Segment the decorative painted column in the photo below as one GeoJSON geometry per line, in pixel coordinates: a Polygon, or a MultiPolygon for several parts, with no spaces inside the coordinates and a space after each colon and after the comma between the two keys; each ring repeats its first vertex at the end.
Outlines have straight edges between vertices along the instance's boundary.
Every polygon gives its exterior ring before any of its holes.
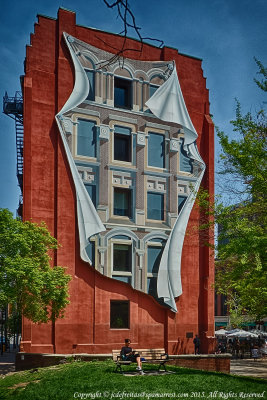
{"type": "Polygon", "coordinates": [[[148,110],[148,108],[145,104],[146,102],[149,98],[149,83],[144,81],[143,86],[143,91],[142,96],[143,94],[143,111],[146,112],[144,111],[148,110]]]}
{"type": "Polygon", "coordinates": [[[111,73],[107,73],[107,80],[106,85],[107,83],[107,105],[114,107],[113,89],[113,75],[111,73]]]}
{"type": "Polygon", "coordinates": [[[138,83],[138,79],[133,79],[132,92],[133,90],[133,111],[139,111],[138,95],[137,90],[138,92],[138,86],[137,88],[138,83]]]}
{"type": "Polygon", "coordinates": [[[95,102],[98,103],[102,104],[103,103],[102,86],[102,72],[100,71],[96,71],[95,76],[95,102]]]}
{"type": "Polygon", "coordinates": [[[144,257],[145,253],[144,249],[136,249],[136,252],[139,257],[139,263],[137,264],[136,271],[136,289],[144,291],[145,289],[145,282],[143,274],[144,268],[143,269],[144,263],[144,257]]]}

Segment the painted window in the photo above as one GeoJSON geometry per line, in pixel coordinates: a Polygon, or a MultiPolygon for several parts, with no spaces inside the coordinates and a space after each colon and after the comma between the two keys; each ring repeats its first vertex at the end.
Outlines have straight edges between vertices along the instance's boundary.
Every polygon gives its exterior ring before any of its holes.
{"type": "Polygon", "coordinates": [[[95,72],[90,70],[87,70],[85,71],[89,82],[89,90],[87,98],[87,100],[95,101],[95,72]]]}
{"type": "Polygon", "coordinates": [[[178,213],[180,213],[182,209],[184,204],[185,204],[187,197],[185,196],[180,196],[179,194],[178,199],[178,213]]]}
{"type": "Polygon", "coordinates": [[[123,301],[111,300],[110,303],[110,328],[113,329],[129,329],[130,325],[130,306],[129,301],[123,301]]]}
{"type": "Polygon", "coordinates": [[[188,154],[184,151],[183,147],[183,143],[184,141],[185,140],[181,139],[180,148],[180,152],[179,156],[180,162],[180,171],[192,173],[193,172],[193,168],[191,159],[186,155],[188,154]]]}
{"type": "Polygon", "coordinates": [[[162,252],[163,248],[162,246],[149,246],[147,250],[147,269],[148,273],[158,273],[158,270],[160,262],[162,252]]]}
{"type": "Polygon", "coordinates": [[[78,123],[77,146],[77,155],[85,156],[90,157],[96,157],[96,125],[95,121],[93,121],[82,119],[78,119],[78,123]]]}
{"type": "Polygon", "coordinates": [[[113,271],[120,272],[131,272],[132,270],[132,245],[130,244],[114,243],[113,246],[113,271]]]}
{"type": "Polygon", "coordinates": [[[92,266],[95,266],[95,241],[92,241],[92,243],[89,239],[89,243],[86,248],[86,252],[88,256],[92,263],[92,266]]]}
{"type": "Polygon", "coordinates": [[[154,93],[155,93],[159,86],[151,84],[149,86],[149,97],[152,97],[154,93]]]}
{"type": "Polygon", "coordinates": [[[131,203],[132,203],[131,199],[132,195],[132,191],[129,189],[125,189],[114,187],[114,207],[113,214],[119,216],[126,216],[130,218],[131,218],[132,214],[132,208],[131,203]]]}
{"type": "Polygon", "coordinates": [[[165,168],[165,136],[162,134],[154,133],[150,132],[149,134],[148,141],[148,166],[156,167],[161,168],[165,168]]]}
{"type": "Polygon", "coordinates": [[[157,297],[157,279],[158,271],[162,254],[164,247],[165,246],[160,245],[158,246],[148,246],[147,249],[147,293],[155,297],[157,297]]]}
{"type": "Polygon", "coordinates": [[[97,206],[96,201],[96,185],[86,184],[85,183],[85,187],[95,207],[97,206]]]}
{"type": "Polygon", "coordinates": [[[133,262],[133,246],[132,242],[130,238],[123,235],[117,235],[112,238],[112,278],[121,281],[125,283],[132,284],[133,270],[132,272],[133,262]]]}
{"type": "Polygon", "coordinates": [[[162,193],[148,192],[147,195],[147,217],[148,219],[159,220],[164,220],[164,194],[162,193]]]}
{"type": "Polygon", "coordinates": [[[118,77],[114,77],[114,107],[131,109],[132,107],[132,83],[130,80],[124,79],[118,77]]]}
{"type": "Polygon", "coordinates": [[[132,158],[132,144],[131,129],[122,127],[120,126],[115,126],[114,139],[114,160],[124,161],[127,162],[131,162],[132,158]]]}

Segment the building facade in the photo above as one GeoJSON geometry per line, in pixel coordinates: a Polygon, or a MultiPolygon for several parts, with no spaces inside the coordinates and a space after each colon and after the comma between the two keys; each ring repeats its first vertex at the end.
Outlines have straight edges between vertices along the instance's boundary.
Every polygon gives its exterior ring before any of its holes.
{"type": "Polygon", "coordinates": [[[24,131],[23,220],[44,221],[61,246],[53,256],[52,265],[66,266],[73,279],[70,284],[70,302],[63,319],[51,324],[37,325],[23,319],[22,347],[24,351],[54,353],[110,353],[112,349],[120,348],[125,337],[130,337],[134,348],[165,348],[169,354],[189,353],[193,351],[193,338],[197,333],[201,337],[202,351],[209,352],[209,338],[214,332],[214,295],[212,287],[214,276],[214,265],[210,249],[202,244],[201,236],[196,228],[200,222],[200,211],[193,204],[194,190],[198,189],[200,182],[213,195],[214,177],[214,139],[213,124],[209,115],[209,96],[199,59],[181,54],[175,49],[166,47],[162,49],[127,38],[127,51],[122,61],[116,55],[125,40],[121,36],[77,25],[74,12],[60,8],[56,20],[40,15],[26,52],[25,75],[23,79],[24,131]],[[157,116],[146,104],[149,99],[157,99],[155,104],[167,104],[161,93],[172,82],[183,98],[169,102],[183,105],[194,128],[190,128],[184,123],[157,116]],[[193,142],[188,139],[193,129],[199,137],[193,142]]]}

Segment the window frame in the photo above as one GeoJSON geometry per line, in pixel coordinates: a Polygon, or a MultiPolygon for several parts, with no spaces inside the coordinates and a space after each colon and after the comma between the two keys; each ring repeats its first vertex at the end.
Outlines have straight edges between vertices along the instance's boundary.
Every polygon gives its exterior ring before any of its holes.
{"type": "Polygon", "coordinates": [[[113,161],[116,162],[123,163],[127,163],[131,164],[132,162],[132,140],[132,135],[126,135],[119,133],[114,130],[113,137],[113,161]],[[125,138],[128,142],[128,153],[129,155],[128,160],[124,160],[116,158],[115,157],[115,143],[118,138],[121,139],[125,138]]]}
{"type": "Polygon", "coordinates": [[[95,208],[97,208],[98,203],[97,194],[97,187],[96,183],[93,183],[83,182],[89,196],[95,208]],[[94,191],[93,196],[94,194],[94,200],[87,189],[88,187],[92,187],[93,191],[94,191]]]}
{"type": "Polygon", "coordinates": [[[178,214],[179,216],[181,212],[188,197],[188,195],[186,194],[179,194],[178,192],[177,206],[178,214]],[[181,206],[179,203],[179,197],[181,199],[182,197],[183,201],[181,206]]]}
{"type": "Polygon", "coordinates": [[[88,80],[89,82],[89,90],[88,94],[86,98],[86,100],[90,101],[95,102],[96,90],[96,77],[95,70],[90,68],[85,68],[85,72],[88,80]],[[91,83],[93,87],[93,94],[91,99],[90,91],[91,83]],[[91,73],[92,75],[92,83],[88,76],[88,73],[91,73]]]}
{"type": "Polygon", "coordinates": [[[164,222],[166,219],[166,214],[165,210],[166,208],[166,193],[164,192],[155,191],[151,190],[147,190],[146,195],[146,220],[148,220],[152,222],[157,222],[155,223],[164,222]],[[148,205],[148,200],[149,194],[152,194],[159,195],[163,196],[163,209],[161,210],[163,218],[164,219],[157,219],[149,218],[148,213],[149,208],[148,205]]]}
{"type": "Polygon", "coordinates": [[[167,139],[165,131],[154,128],[150,128],[145,130],[146,136],[147,134],[146,153],[146,167],[148,170],[159,171],[159,172],[166,171],[168,159],[167,158],[167,150],[166,143],[167,139]],[[164,138],[163,149],[164,153],[163,154],[164,159],[163,160],[163,167],[159,166],[154,166],[149,164],[149,151],[150,148],[149,141],[151,133],[153,135],[160,135],[164,138]]]}
{"type": "Polygon", "coordinates": [[[122,219],[121,218],[129,220],[129,219],[132,220],[133,218],[133,189],[128,187],[114,186],[113,185],[112,196],[112,217],[118,218],[122,219]],[[123,215],[115,214],[115,190],[123,192],[127,192],[129,193],[128,198],[128,206],[129,214],[127,215],[123,215]]]}
{"type": "Polygon", "coordinates": [[[122,300],[110,299],[110,319],[109,328],[113,330],[129,330],[130,328],[130,301],[128,300],[122,300]],[[123,303],[126,305],[127,302],[128,308],[127,323],[127,327],[118,327],[112,326],[112,317],[111,315],[112,311],[112,303],[123,303]]]}
{"type": "Polygon", "coordinates": [[[116,108],[128,110],[132,110],[133,108],[133,83],[132,79],[124,77],[118,76],[119,75],[114,75],[114,85],[113,96],[114,108],[116,108]],[[128,91],[127,94],[127,104],[123,106],[123,105],[116,103],[115,102],[115,92],[116,88],[120,88],[119,85],[116,85],[116,81],[118,82],[119,80],[122,84],[121,87],[123,88],[124,83],[128,91]]]}
{"type": "Polygon", "coordinates": [[[134,161],[134,139],[133,141],[134,126],[126,124],[117,123],[115,120],[111,128],[113,131],[112,136],[111,157],[112,163],[117,164],[115,165],[129,166],[133,166],[134,161]],[[130,158],[129,156],[130,161],[127,161],[115,159],[115,137],[116,135],[120,136],[124,136],[128,137],[129,142],[129,148],[130,158]],[[129,131],[129,133],[127,134],[122,132],[124,129],[129,131]],[[120,131],[121,128],[121,133],[120,131]]]}
{"type": "Polygon", "coordinates": [[[150,295],[154,297],[153,294],[148,293],[148,279],[151,278],[157,278],[158,276],[158,271],[157,273],[153,272],[148,272],[148,248],[151,247],[157,248],[161,248],[163,252],[166,242],[167,241],[162,242],[162,240],[160,241],[155,241],[158,238],[154,238],[154,240],[153,242],[153,238],[146,242],[146,255],[145,270],[146,274],[145,287],[145,292],[150,295]]]}
{"type": "Polygon", "coordinates": [[[178,155],[179,153],[178,160],[178,169],[179,173],[183,175],[192,176],[193,172],[193,164],[192,160],[183,153],[182,148],[185,139],[183,134],[181,137],[180,135],[178,136],[179,140],[179,150],[178,155]],[[187,159],[188,157],[188,166],[189,164],[191,168],[191,172],[187,171],[181,169],[181,164],[182,158],[187,159]]]}
{"type": "Polygon", "coordinates": [[[98,155],[98,137],[97,128],[99,124],[99,121],[93,118],[86,118],[86,116],[81,114],[77,115],[75,115],[75,118],[74,123],[76,124],[75,137],[75,150],[74,154],[76,159],[85,160],[97,161],[98,155]],[[94,135],[95,143],[95,156],[83,155],[78,153],[79,130],[79,121],[81,120],[86,122],[90,122],[94,123],[94,127],[95,131],[94,135]]]}
{"type": "Polygon", "coordinates": [[[88,239],[89,242],[88,245],[87,245],[85,250],[89,258],[91,259],[92,265],[93,268],[97,269],[97,264],[96,266],[97,260],[97,243],[96,236],[93,236],[88,239]],[[86,249],[91,245],[92,257],[90,257],[89,251],[86,249]]]}
{"type": "MultiPolygon", "coordinates": [[[[132,239],[112,239],[112,237],[110,241],[111,251],[111,278],[116,279],[116,277],[120,277],[129,278],[130,282],[123,282],[132,285],[134,276],[134,248],[132,239]],[[130,257],[131,261],[131,271],[114,271],[114,245],[117,245],[115,244],[122,245],[126,245],[130,247],[131,249],[130,257]]],[[[117,280],[120,281],[118,278],[117,280]]]]}
{"type": "Polygon", "coordinates": [[[149,98],[151,98],[160,86],[160,85],[155,84],[151,83],[149,83],[149,98]],[[152,90],[153,92],[151,95],[152,90]]]}

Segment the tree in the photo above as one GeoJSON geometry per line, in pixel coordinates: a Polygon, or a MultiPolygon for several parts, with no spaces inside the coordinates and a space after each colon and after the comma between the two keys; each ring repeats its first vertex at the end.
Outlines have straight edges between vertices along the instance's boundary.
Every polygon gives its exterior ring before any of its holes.
{"type": "Polygon", "coordinates": [[[62,318],[65,308],[68,303],[68,283],[71,279],[70,275],[65,273],[65,268],[57,266],[50,268],[50,261],[52,252],[57,249],[58,245],[56,239],[52,237],[44,223],[38,224],[27,221],[23,222],[19,219],[13,219],[12,213],[6,209],[0,209],[0,308],[9,305],[21,313],[33,322],[41,322],[45,323],[50,320],[54,321],[58,318],[62,318]]]}
{"type": "MultiPolygon", "coordinates": [[[[266,205],[267,189],[267,159],[266,155],[267,145],[267,133],[266,116],[263,110],[258,111],[255,116],[249,112],[243,116],[239,102],[237,102],[236,113],[236,119],[231,121],[237,138],[231,141],[225,133],[219,131],[218,135],[223,153],[221,154],[222,168],[221,173],[225,175],[239,197],[239,202],[235,205],[222,208],[216,217],[219,226],[218,243],[218,259],[216,273],[216,283],[218,292],[228,295],[230,311],[246,313],[258,320],[267,315],[267,281],[266,258],[266,246],[267,242],[266,227],[267,209],[266,205]]],[[[267,77],[266,70],[260,62],[256,60],[260,74],[264,76],[262,81],[255,80],[257,84],[262,90],[267,91],[267,77]]]]}
{"type": "Polygon", "coordinates": [[[111,49],[111,52],[115,54],[106,62],[101,64],[101,68],[105,67],[109,65],[113,64],[118,61],[120,66],[123,68],[124,66],[124,60],[127,55],[127,51],[132,51],[140,53],[142,52],[144,41],[153,41],[158,43],[160,48],[164,44],[162,40],[157,39],[149,37],[144,37],[141,33],[141,28],[137,26],[136,19],[134,14],[131,9],[129,0],[103,0],[105,4],[108,8],[117,10],[117,18],[121,21],[123,25],[123,30],[119,33],[123,38],[123,42],[119,48],[112,46],[106,41],[104,41],[99,37],[97,38],[101,41],[111,49]],[[130,29],[139,41],[140,47],[136,48],[129,46],[128,36],[130,29]]]}
{"type": "MultiPolygon", "coordinates": [[[[212,202],[205,191],[201,190],[197,200],[206,221],[201,228],[204,233],[208,231],[213,218],[218,226],[218,234],[216,250],[216,263],[215,284],[216,292],[227,296],[230,315],[234,321],[242,321],[241,314],[258,321],[267,315],[267,279],[266,256],[266,227],[267,209],[266,205],[267,189],[267,159],[266,154],[267,146],[267,135],[266,116],[263,110],[259,110],[254,116],[251,112],[242,115],[240,103],[237,101],[236,112],[236,119],[231,122],[234,128],[235,139],[231,140],[228,135],[221,131],[217,130],[220,143],[222,149],[220,174],[224,175],[224,197],[230,192],[235,195],[236,200],[235,204],[225,206],[216,200],[212,207],[212,202]]],[[[256,60],[260,73],[264,77],[261,81],[255,80],[260,89],[267,91],[267,71],[260,62],[256,60]]]]}

